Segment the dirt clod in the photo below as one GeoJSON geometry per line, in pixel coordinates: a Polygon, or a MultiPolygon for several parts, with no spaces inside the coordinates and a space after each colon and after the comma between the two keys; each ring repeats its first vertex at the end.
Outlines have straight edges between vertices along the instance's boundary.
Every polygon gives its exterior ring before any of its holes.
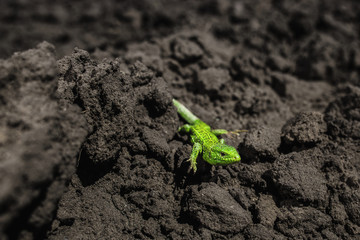
{"type": "Polygon", "coordinates": [[[234,233],[238,232],[246,226],[247,226],[251,218],[250,213],[242,208],[232,197],[227,191],[215,185],[206,185],[192,188],[191,191],[188,202],[189,215],[201,225],[211,230],[218,232],[229,233],[229,232],[234,233]]]}
{"type": "Polygon", "coordinates": [[[284,145],[289,146],[297,146],[301,147],[312,146],[317,143],[321,142],[325,137],[325,133],[327,129],[326,124],[323,118],[323,114],[316,112],[303,112],[298,114],[292,119],[287,122],[284,126],[282,130],[282,140],[284,145]]]}
{"type": "Polygon", "coordinates": [[[33,236],[33,232],[38,239],[44,237],[44,229],[48,228],[57,206],[57,202],[65,191],[69,179],[75,172],[78,151],[89,130],[84,119],[80,113],[80,108],[74,105],[62,109],[54,97],[57,83],[56,75],[57,69],[53,46],[47,42],[43,42],[33,49],[15,54],[7,60],[0,61],[1,81],[5,84],[0,84],[0,117],[1,121],[0,128],[2,138],[0,146],[0,205],[1,209],[0,218],[0,238],[17,238],[23,235],[33,236]],[[27,224],[19,231],[16,226],[27,224]]]}

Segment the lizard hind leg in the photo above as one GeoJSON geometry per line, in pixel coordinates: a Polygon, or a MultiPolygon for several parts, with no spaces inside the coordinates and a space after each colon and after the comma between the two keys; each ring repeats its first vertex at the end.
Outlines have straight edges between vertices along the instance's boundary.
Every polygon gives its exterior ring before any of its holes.
{"type": "Polygon", "coordinates": [[[196,160],[199,154],[202,150],[202,147],[200,143],[195,142],[193,146],[192,151],[190,157],[188,161],[190,161],[191,166],[190,167],[190,171],[191,169],[195,172],[193,173],[196,173],[197,169],[196,163],[197,164],[196,160]]]}
{"type": "Polygon", "coordinates": [[[224,134],[228,134],[229,132],[227,130],[223,129],[214,129],[210,131],[212,132],[212,133],[217,136],[224,134]]]}
{"type": "Polygon", "coordinates": [[[241,132],[248,132],[248,130],[236,130],[232,131],[229,131],[228,134],[235,135],[240,135],[241,132]]]}

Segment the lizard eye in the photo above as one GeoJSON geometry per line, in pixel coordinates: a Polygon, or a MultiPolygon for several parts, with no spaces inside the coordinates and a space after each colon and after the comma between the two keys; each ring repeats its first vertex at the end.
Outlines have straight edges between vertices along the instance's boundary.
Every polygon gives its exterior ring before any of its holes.
{"type": "Polygon", "coordinates": [[[226,154],[222,152],[220,152],[220,156],[224,157],[226,154]]]}

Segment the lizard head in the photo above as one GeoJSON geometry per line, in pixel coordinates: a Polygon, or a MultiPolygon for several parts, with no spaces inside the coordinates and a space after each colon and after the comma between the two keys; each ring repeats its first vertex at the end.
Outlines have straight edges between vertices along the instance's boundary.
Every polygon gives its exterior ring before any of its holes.
{"type": "Polygon", "coordinates": [[[242,159],[241,158],[237,151],[234,147],[219,143],[214,146],[211,150],[210,154],[211,164],[216,165],[225,165],[234,163],[238,162],[242,159]]]}

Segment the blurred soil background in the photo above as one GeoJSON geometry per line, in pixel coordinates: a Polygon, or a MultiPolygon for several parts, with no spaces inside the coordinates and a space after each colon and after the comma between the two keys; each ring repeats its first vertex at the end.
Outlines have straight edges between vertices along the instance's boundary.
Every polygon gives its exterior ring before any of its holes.
{"type": "Polygon", "coordinates": [[[268,1],[252,0],[160,1],[147,0],[131,1],[88,1],[2,0],[0,7],[0,239],[360,239],[360,5],[358,1],[292,0],[268,1]],[[243,160],[238,164],[213,167],[199,159],[197,174],[189,173],[188,158],[192,148],[188,137],[176,132],[183,123],[172,104],[172,98],[176,98],[213,128],[249,130],[238,135],[223,136],[228,144],[236,146],[243,160]]]}

